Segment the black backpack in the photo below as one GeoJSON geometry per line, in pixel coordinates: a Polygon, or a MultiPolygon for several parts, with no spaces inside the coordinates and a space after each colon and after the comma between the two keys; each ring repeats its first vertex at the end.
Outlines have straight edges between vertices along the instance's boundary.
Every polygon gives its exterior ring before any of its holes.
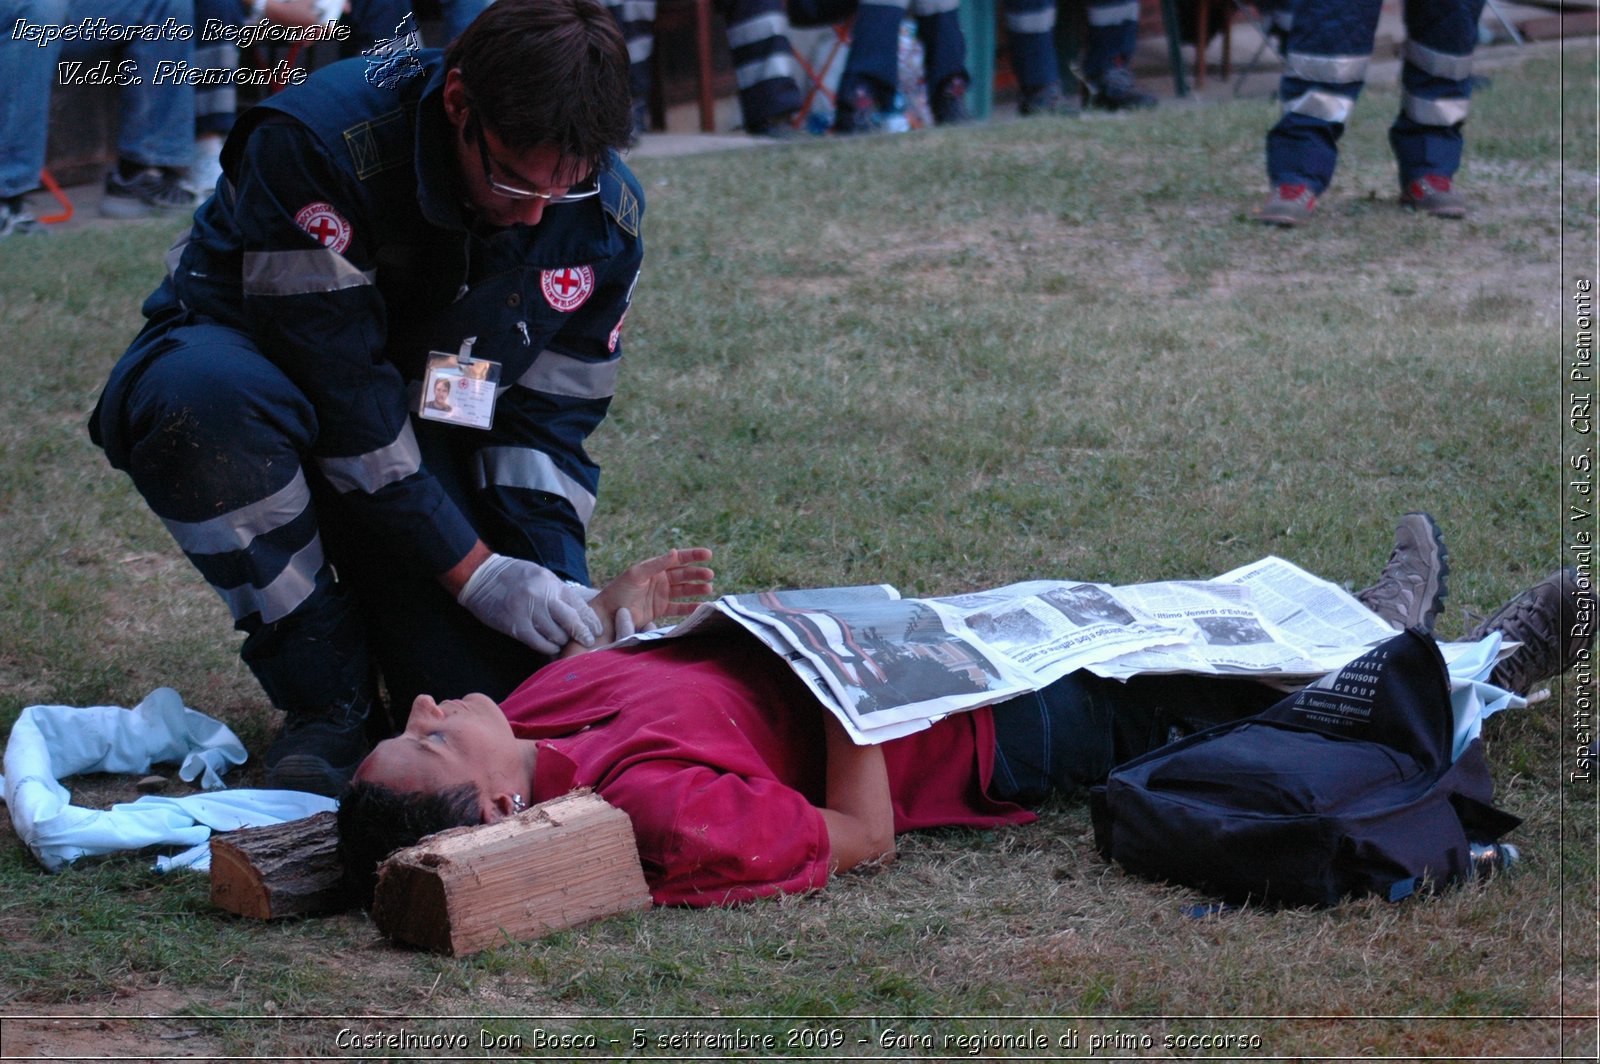
{"type": "Polygon", "coordinates": [[[1492,806],[1492,780],[1478,739],[1452,763],[1453,721],[1445,663],[1435,642],[1419,630],[1410,630],[1381,644],[1361,657],[1255,716],[1210,728],[1121,764],[1090,794],[1096,844],[1102,854],[1136,874],[1192,886],[1230,901],[1290,905],[1332,905],[1345,898],[1372,895],[1398,900],[1423,887],[1437,888],[1472,874],[1469,842],[1492,843],[1521,820],[1492,806]]]}

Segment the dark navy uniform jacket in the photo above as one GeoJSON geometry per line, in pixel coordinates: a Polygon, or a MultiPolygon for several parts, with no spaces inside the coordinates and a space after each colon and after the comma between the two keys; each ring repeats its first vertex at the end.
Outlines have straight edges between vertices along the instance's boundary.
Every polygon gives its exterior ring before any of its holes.
{"type": "MultiPolygon", "coordinates": [[[[319,420],[313,463],[351,505],[368,534],[434,574],[462,559],[480,535],[495,550],[537,560],[565,578],[588,582],[583,546],[600,474],[583,445],[609,409],[622,352],[619,333],[641,262],[642,193],[634,176],[614,154],[600,175],[600,197],[547,208],[538,226],[474,231],[463,211],[454,129],[443,116],[443,55],[426,50],[410,77],[396,85],[374,84],[362,59],[337,63],[242,115],[224,151],[225,180],[168,258],[169,276],[144,305],[147,326],[113,374],[101,407],[115,411],[121,389],[146,359],[160,354],[163,333],[185,323],[211,322],[239,329],[310,398],[319,420]],[[501,363],[500,392],[490,430],[412,420],[411,414],[429,351],[455,353],[467,337],[476,337],[472,356],[501,363]],[[439,478],[452,477],[472,513],[463,513],[439,478]]],[[[115,417],[96,415],[93,428],[114,466],[127,468],[115,417]]]]}

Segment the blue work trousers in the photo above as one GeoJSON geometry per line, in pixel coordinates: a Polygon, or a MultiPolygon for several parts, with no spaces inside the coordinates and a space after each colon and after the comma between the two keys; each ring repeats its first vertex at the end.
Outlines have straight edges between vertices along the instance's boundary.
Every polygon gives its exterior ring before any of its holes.
{"type": "MultiPolygon", "coordinates": [[[[309,457],[318,434],[318,415],[307,397],[240,332],[217,324],[152,324],[128,355],[142,363],[117,408],[98,411],[100,437],[114,466],[123,469],[201,574],[228,605],[237,629],[247,634],[240,653],[276,707],[316,713],[381,674],[393,710],[402,718],[418,693],[452,698],[476,691],[501,699],[547,660],[519,642],[480,625],[434,578],[367,534],[309,457]]],[[[457,449],[468,429],[413,419],[423,461],[465,513],[472,514],[466,458],[457,449]]]]}
{"type": "Polygon", "coordinates": [[[924,49],[925,79],[930,98],[952,77],[967,78],[965,37],[960,24],[960,0],[886,0],[859,4],[851,33],[851,44],[840,82],[840,99],[847,99],[857,85],[867,88],[881,109],[891,107],[899,81],[899,29],[908,12],[915,18],[917,36],[924,49]]]}
{"type": "MultiPolygon", "coordinates": [[[[1267,172],[1273,186],[1303,184],[1320,195],[1331,182],[1337,162],[1338,143],[1365,82],[1368,63],[1373,52],[1382,0],[1299,0],[1287,33],[1284,72],[1280,87],[1283,114],[1266,139],[1267,172]]],[[[1472,62],[1484,0],[1406,0],[1403,10],[1406,34],[1401,75],[1401,106],[1388,134],[1402,188],[1425,175],[1453,176],[1460,165],[1463,144],[1462,125],[1468,117],[1472,62]]]]}

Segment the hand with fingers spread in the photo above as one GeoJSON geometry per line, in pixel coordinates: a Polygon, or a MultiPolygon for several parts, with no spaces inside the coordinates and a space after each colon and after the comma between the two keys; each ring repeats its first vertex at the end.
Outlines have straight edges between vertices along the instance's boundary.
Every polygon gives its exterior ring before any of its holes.
{"type": "MultiPolygon", "coordinates": [[[[589,602],[604,628],[596,644],[611,642],[652,626],[658,618],[683,615],[691,612],[701,598],[713,594],[714,571],[705,565],[713,556],[710,548],[677,548],[635,564],[603,586],[589,602]]],[[[574,641],[562,651],[564,657],[592,648],[574,641]]]]}

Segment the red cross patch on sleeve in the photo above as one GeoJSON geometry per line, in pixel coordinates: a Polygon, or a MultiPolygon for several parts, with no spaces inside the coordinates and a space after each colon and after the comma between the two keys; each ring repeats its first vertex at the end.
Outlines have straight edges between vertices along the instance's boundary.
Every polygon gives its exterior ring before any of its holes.
{"type": "Polygon", "coordinates": [[[349,247],[353,234],[352,225],[333,206],[325,202],[313,202],[301,208],[295,215],[295,224],[325,247],[337,253],[342,253],[349,247]]]}
{"type": "Polygon", "coordinates": [[[541,274],[541,288],[549,304],[558,311],[567,312],[575,310],[587,301],[594,288],[594,273],[590,266],[578,266],[543,270],[541,274]]]}

